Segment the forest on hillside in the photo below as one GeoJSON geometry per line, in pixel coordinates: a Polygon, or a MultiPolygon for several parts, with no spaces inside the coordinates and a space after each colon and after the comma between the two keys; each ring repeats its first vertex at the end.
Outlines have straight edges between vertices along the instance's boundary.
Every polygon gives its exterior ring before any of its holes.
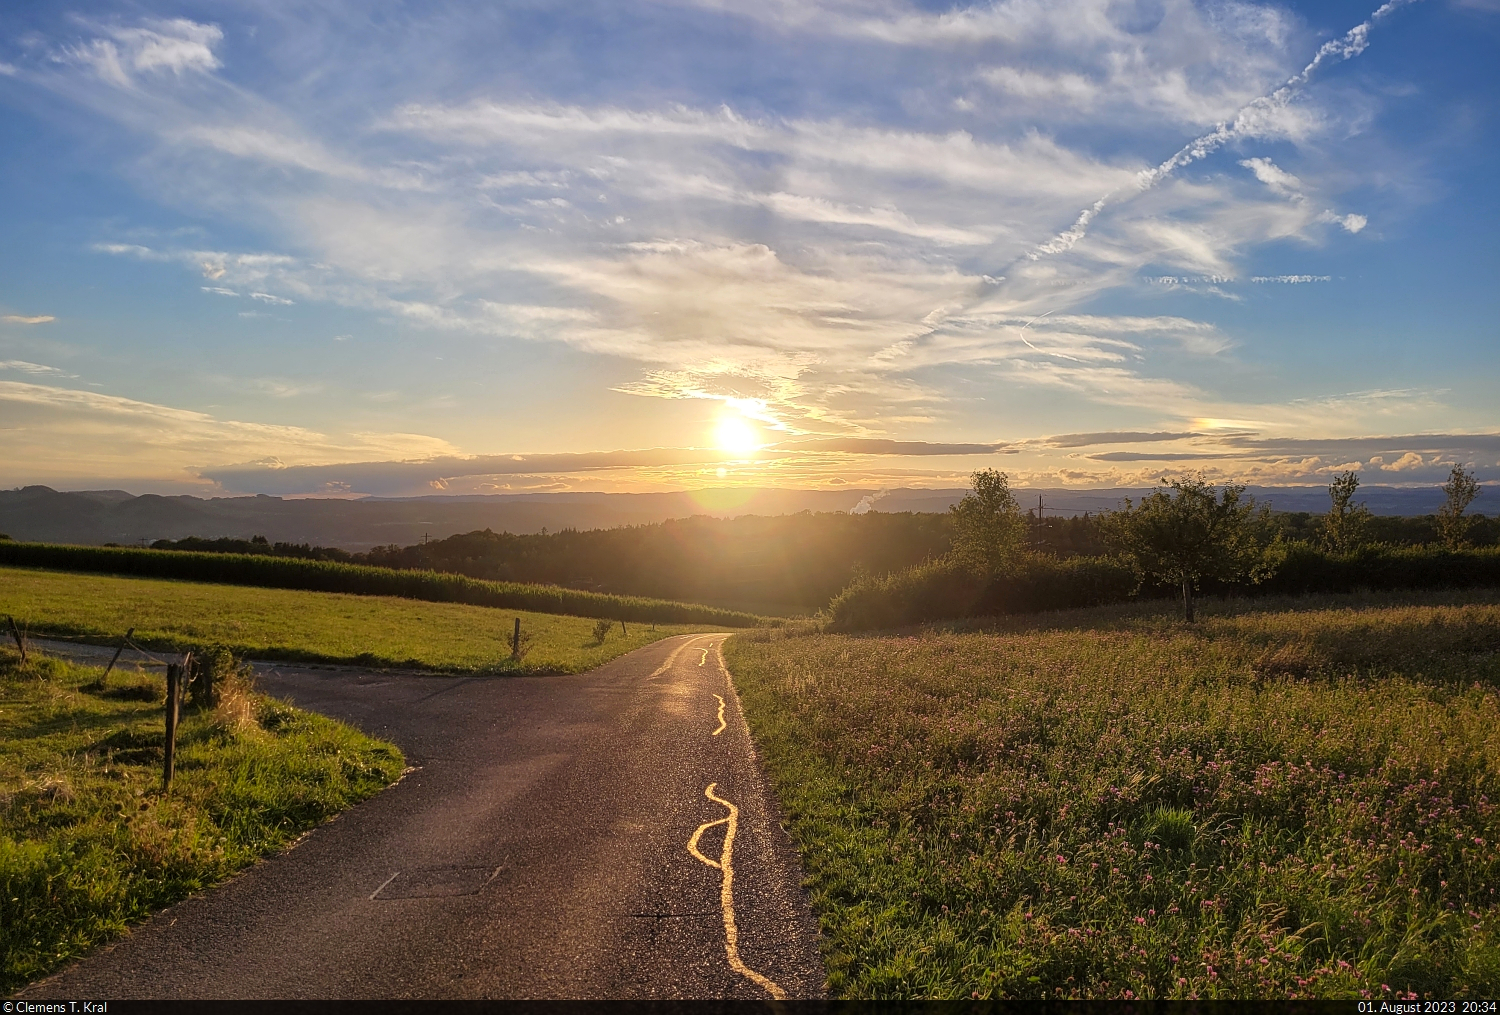
{"type": "MultiPolygon", "coordinates": [[[[263,540],[189,538],[155,543],[154,548],[261,554],[454,573],[482,579],[552,584],[593,591],[691,601],[773,614],[810,613],[823,608],[857,577],[890,574],[945,556],[953,546],[952,514],[870,512],[860,515],[830,512],[719,519],[703,516],[615,528],[518,534],[480,530],[407,546],[389,545],[358,554],[334,548],[263,540]]],[[[1028,549],[1064,560],[1109,554],[1108,539],[1097,515],[1038,517],[1033,511],[1025,513],[1028,549]]],[[[1400,547],[1428,546],[1440,541],[1436,516],[1415,517],[1368,516],[1364,535],[1370,543],[1400,547]]],[[[1322,539],[1326,516],[1301,512],[1271,514],[1273,526],[1288,540],[1315,543],[1322,539]]],[[[1500,542],[1500,519],[1475,515],[1468,531],[1470,545],[1490,546],[1500,542]]]]}

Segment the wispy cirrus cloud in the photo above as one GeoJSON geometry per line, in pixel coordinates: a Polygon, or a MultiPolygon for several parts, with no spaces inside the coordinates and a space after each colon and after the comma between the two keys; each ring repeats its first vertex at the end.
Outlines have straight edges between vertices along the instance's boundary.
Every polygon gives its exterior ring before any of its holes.
{"type": "MultiPolygon", "coordinates": [[[[1366,228],[1366,215],[1333,210],[1371,174],[1336,153],[1353,130],[1343,105],[1318,93],[1322,69],[1359,55],[1396,3],[1322,45],[1299,17],[1276,5],[1010,0],[933,12],[895,0],[882,5],[703,2],[698,13],[754,28],[740,45],[778,47],[813,39],[859,76],[830,91],[792,67],[799,100],[778,101],[702,82],[592,89],[476,75],[440,86],[414,71],[416,39],[384,39],[393,86],[340,92],[337,77],[363,73],[325,22],[287,12],[279,26],[333,61],[310,93],[249,73],[231,45],[253,46],[238,28],[178,19],[75,23],[77,38],[38,42],[18,76],[118,126],[142,152],[129,171],[163,202],[252,226],[263,248],[105,237],[98,253],[173,266],[209,296],[255,300],[285,318],[321,304],[376,315],[396,329],[432,331],[470,341],[560,344],[613,366],[601,388],[663,402],[714,401],[783,435],[901,442],[912,428],[975,440],[928,440],[932,446],[989,446],[982,409],[1010,402],[1045,405],[1057,429],[1099,426],[1116,417],[1134,432],[1192,432],[1200,421],[1337,428],[1438,412],[1436,397],[1291,399],[1247,395],[1226,382],[1245,341],[1200,306],[1174,302],[1170,313],[1110,304],[1110,297],[1145,290],[1162,301],[1202,293],[1238,300],[1274,298],[1268,283],[1330,281],[1331,275],[1248,274],[1256,251],[1289,241],[1313,249],[1366,228]],[[870,69],[903,60],[903,94],[870,69]]],[[[259,389],[269,398],[306,387],[282,378],[259,389]]],[[[1008,424],[1035,433],[1049,426],[1018,411],[1008,424]]]]}
{"type": "MultiPolygon", "coordinates": [[[[446,442],[422,435],[392,433],[326,434],[300,427],[221,419],[207,413],[97,392],[40,383],[0,380],[0,425],[7,427],[7,458],[0,466],[0,476],[6,480],[45,481],[52,477],[118,476],[121,462],[129,462],[143,479],[183,481],[215,463],[274,458],[281,463],[346,460],[353,457],[430,457],[455,450],[446,442]]],[[[50,378],[71,376],[33,363],[17,367],[12,360],[0,366],[50,378]]]]}

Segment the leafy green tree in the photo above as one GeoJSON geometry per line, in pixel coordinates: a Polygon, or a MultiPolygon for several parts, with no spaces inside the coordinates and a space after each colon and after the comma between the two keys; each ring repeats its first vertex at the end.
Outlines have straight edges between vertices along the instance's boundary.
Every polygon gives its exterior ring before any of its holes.
{"type": "Polygon", "coordinates": [[[951,508],[954,530],[953,553],[958,560],[977,573],[994,574],[1004,570],[1024,547],[1028,534],[1027,520],[1009,486],[1007,473],[982,469],[971,474],[971,492],[951,508]]]}
{"type": "Polygon", "coordinates": [[[1100,519],[1115,547],[1132,559],[1138,575],[1168,582],[1181,587],[1185,621],[1195,621],[1194,590],[1200,579],[1211,578],[1226,581],[1262,581],[1274,569],[1275,557],[1271,552],[1269,508],[1256,508],[1253,499],[1244,496],[1244,486],[1226,485],[1221,494],[1201,477],[1190,476],[1170,482],[1170,491],[1159,488],[1136,504],[1127,499],[1123,508],[1100,519]]]}
{"type": "Polygon", "coordinates": [[[1348,470],[1336,477],[1329,487],[1331,506],[1323,525],[1323,540],[1326,550],[1337,553],[1348,553],[1357,549],[1365,543],[1367,530],[1372,514],[1364,502],[1354,506],[1353,498],[1359,485],[1358,473],[1348,470]]]}
{"type": "Polygon", "coordinates": [[[1445,504],[1438,510],[1437,519],[1439,532],[1445,546],[1450,549],[1460,549],[1466,545],[1468,532],[1473,519],[1465,515],[1466,510],[1480,492],[1480,488],[1472,472],[1454,464],[1448,481],[1442,488],[1446,496],[1445,504]]]}

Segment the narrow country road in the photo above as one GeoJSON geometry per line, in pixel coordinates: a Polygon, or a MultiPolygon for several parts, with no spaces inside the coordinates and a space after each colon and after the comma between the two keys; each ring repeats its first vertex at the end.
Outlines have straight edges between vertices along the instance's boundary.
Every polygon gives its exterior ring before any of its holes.
{"type": "Polygon", "coordinates": [[[797,860],[762,784],[750,740],[720,652],[724,634],[668,638],[583,675],[470,679],[277,666],[260,669],[260,688],[399,744],[413,769],[402,781],[221,887],[162,912],[113,945],[20,992],[27,998],[298,998],[790,998],[823,996],[824,976],[797,860]]]}

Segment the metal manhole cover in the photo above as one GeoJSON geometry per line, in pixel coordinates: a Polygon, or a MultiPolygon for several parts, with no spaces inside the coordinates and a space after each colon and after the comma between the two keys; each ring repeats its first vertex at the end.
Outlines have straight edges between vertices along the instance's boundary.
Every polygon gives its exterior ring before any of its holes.
{"type": "Polygon", "coordinates": [[[477,895],[500,871],[500,867],[465,867],[452,866],[413,869],[396,873],[371,895],[371,899],[383,900],[477,895]]]}

